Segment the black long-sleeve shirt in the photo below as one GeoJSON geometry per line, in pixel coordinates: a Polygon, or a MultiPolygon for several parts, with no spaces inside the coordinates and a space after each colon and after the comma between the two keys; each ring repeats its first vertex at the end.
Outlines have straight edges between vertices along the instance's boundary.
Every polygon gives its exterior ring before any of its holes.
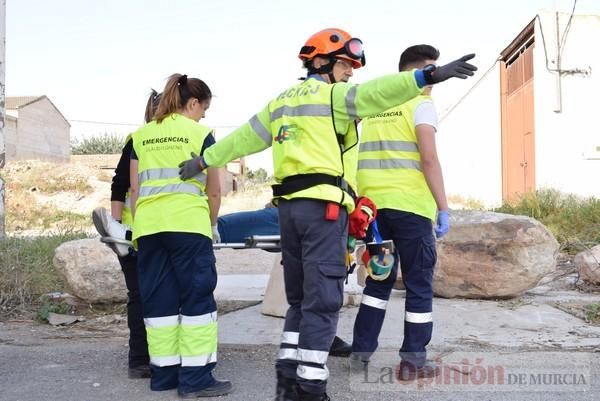
{"type": "Polygon", "coordinates": [[[116,201],[125,202],[126,195],[130,187],[130,157],[133,146],[132,140],[130,139],[123,148],[122,153],[116,168],[115,169],[115,173],[112,180],[111,189],[111,201],[116,201]]]}

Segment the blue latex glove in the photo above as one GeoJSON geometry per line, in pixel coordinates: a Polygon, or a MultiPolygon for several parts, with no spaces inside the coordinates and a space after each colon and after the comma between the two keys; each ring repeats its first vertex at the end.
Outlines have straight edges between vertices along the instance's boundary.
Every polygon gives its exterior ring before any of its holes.
{"type": "Polygon", "coordinates": [[[441,238],[448,233],[450,227],[449,218],[449,212],[445,210],[441,211],[438,211],[437,222],[436,226],[435,227],[436,238],[441,238]]]}

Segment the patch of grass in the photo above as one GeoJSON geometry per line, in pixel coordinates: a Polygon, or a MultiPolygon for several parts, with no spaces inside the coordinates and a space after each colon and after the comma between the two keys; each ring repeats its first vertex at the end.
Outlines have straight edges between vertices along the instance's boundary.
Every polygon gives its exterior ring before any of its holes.
{"type": "Polygon", "coordinates": [[[69,229],[83,227],[89,224],[89,216],[79,214],[67,211],[61,211],[51,205],[39,205],[33,193],[26,191],[11,191],[6,199],[6,219],[5,223],[7,232],[16,232],[34,228],[39,228],[48,229],[58,227],[68,228],[69,229]]]}
{"type": "Polygon", "coordinates": [[[485,204],[480,200],[468,197],[468,199],[460,195],[449,195],[447,198],[448,203],[452,205],[451,208],[455,209],[472,210],[485,210],[485,204]]]}
{"type": "Polygon", "coordinates": [[[84,215],[76,213],[54,209],[54,210],[42,216],[42,226],[46,229],[57,226],[58,225],[62,227],[81,227],[89,225],[90,218],[89,215],[84,215]]]}
{"type": "Polygon", "coordinates": [[[44,299],[38,310],[36,314],[36,321],[43,323],[48,323],[48,318],[50,313],[63,314],[67,314],[72,312],[73,308],[66,303],[62,302],[55,303],[48,300],[44,299]]]}
{"type": "Polygon", "coordinates": [[[554,189],[544,189],[524,194],[513,203],[506,203],[493,211],[518,215],[525,215],[537,219],[551,231],[565,250],[569,253],[575,253],[584,249],[591,245],[600,243],[600,199],[592,197],[585,198],[570,194],[566,194],[554,189]]]}
{"type": "Polygon", "coordinates": [[[530,305],[531,305],[531,301],[527,301],[522,298],[519,298],[521,297],[509,300],[503,300],[498,303],[498,306],[501,307],[511,310],[515,310],[523,306],[530,305]]]}
{"type": "Polygon", "coordinates": [[[100,170],[97,175],[97,178],[99,181],[111,183],[113,178],[114,172],[114,170],[113,170],[103,169],[105,170],[100,170]]]}
{"type": "Polygon", "coordinates": [[[0,239],[0,314],[4,315],[11,314],[14,310],[26,309],[37,302],[41,295],[52,292],[62,292],[64,285],[62,278],[56,273],[52,263],[55,248],[64,242],[88,237],[86,233],[69,231],[54,235],[41,237],[8,237],[0,239]]]}
{"type": "Polygon", "coordinates": [[[584,310],[585,316],[587,321],[593,324],[600,324],[600,303],[593,303],[584,306],[584,310]]]}
{"type": "Polygon", "coordinates": [[[551,305],[558,309],[570,314],[583,320],[588,323],[596,325],[600,325],[600,303],[591,303],[587,304],[580,301],[574,301],[572,302],[555,302],[551,305]]]}
{"type": "Polygon", "coordinates": [[[122,303],[116,302],[114,303],[110,303],[88,304],[83,308],[78,308],[76,313],[86,316],[101,316],[122,315],[126,315],[127,311],[127,303],[122,303]]]}
{"type": "Polygon", "coordinates": [[[60,192],[78,192],[84,194],[88,194],[92,192],[92,188],[88,183],[88,177],[81,174],[74,174],[73,170],[67,165],[36,161],[15,162],[6,168],[7,191],[23,191],[38,192],[50,195],[60,192]]]}

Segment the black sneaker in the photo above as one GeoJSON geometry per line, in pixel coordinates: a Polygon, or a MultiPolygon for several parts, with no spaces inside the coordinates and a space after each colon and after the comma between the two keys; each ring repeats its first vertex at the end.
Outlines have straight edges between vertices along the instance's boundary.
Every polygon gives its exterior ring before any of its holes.
{"type": "Polygon", "coordinates": [[[215,380],[215,382],[210,386],[206,388],[193,392],[187,393],[183,393],[179,392],[178,394],[180,398],[188,399],[204,397],[213,397],[220,396],[228,394],[232,391],[232,386],[231,382],[226,380],[224,381],[215,380]]]}
{"type": "Polygon", "coordinates": [[[352,346],[336,335],[335,337],[329,351],[329,356],[344,357],[349,357],[352,352],[352,346]]]}
{"type": "Polygon", "coordinates": [[[131,379],[143,379],[150,378],[151,376],[151,371],[149,365],[141,365],[134,367],[130,367],[128,370],[128,377],[131,379]]]}

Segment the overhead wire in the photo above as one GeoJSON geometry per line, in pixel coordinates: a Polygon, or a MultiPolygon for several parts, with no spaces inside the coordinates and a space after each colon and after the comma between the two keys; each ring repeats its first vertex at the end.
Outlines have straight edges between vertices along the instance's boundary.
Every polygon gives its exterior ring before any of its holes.
{"type": "MultiPolygon", "coordinates": [[[[66,119],[70,122],[84,123],[93,124],[105,125],[126,126],[134,126],[138,127],[143,125],[143,123],[134,123],[120,122],[98,121],[90,120],[70,119],[66,119]]],[[[211,127],[216,128],[222,128],[229,129],[238,128],[238,125],[211,125],[211,127]]]]}
{"type": "Polygon", "coordinates": [[[441,114],[442,114],[439,120],[440,123],[457,107],[472,93],[474,89],[476,89],[479,85],[494,69],[497,63],[502,60],[501,56],[498,56],[491,66],[487,69],[485,73],[476,81],[474,85],[469,88],[454,104],[444,110],[441,114]]]}
{"type": "MultiPolygon", "coordinates": [[[[452,105],[444,110],[440,119],[440,123],[457,107],[462,103],[494,68],[498,62],[502,60],[501,56],[499,56],[485,73],[477,81],[474,85],[470,88],[452,105]]],[[[565,29],[562,34],[559,49],[558,57],[561,57],[572,23],[573,18],[578,0],[574,0],[573,6],[567,23],[565,29]]],[[[546,67],[549,72],[557,72],[559,73],[564,72],[560,68],[556,69],[550,68],[545,37],[543,30],[541,19],[539,14],[536,14],[535,18],[539,24],[540,34],[542,41],[546,64],[546,67]]]]}

